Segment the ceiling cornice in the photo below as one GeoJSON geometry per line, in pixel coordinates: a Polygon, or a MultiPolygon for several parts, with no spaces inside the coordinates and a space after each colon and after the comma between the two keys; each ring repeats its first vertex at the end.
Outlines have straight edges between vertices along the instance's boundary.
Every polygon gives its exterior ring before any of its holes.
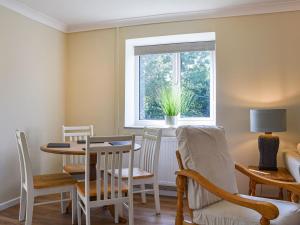
{"type": "Polygon", "coordinates": [[[25,4],[16,0],[0,0],[0,5],[1,5],[24,16],[47,26],[55,29],[59,31],[66,32],[67,30],[67,25],[41,12],[34,9],[33,9],[25,4]]]}
{"type": "Polygon", "coordinates": [[[63,32],[68,33],[87,31],[110,28],[150,24],[168,22],[184,21],[193,20],[215,18],[237,16],[251,15],[281,12],[295,11],[300,10],[300,0],[295,0],[280,2],[262,2],[254,4],[245,4],[231,7],[227,7],[209,10],[198,11],[178,13],[175,13],[156,15],[123,19],[102,21],[88,24],[68,25],[61,22],[45,14],[33,9],[22,3],[16,0],[0,0],[0,5],[17,12],[31,19],[63,32]]]}
{"type": "Polygon", "coordinates": [[[131,18],[116,20],[100,21],[92,24],[82,24],[70,26],[67,27],[67,31],[68,33],[110,28],[117,27],[124,27],[129,26],[150,24],[168,22],[184,21],[214,18],[226,17],[237,16],[250,15],[272,13],[278,12],[282,12],[295,11],[300,10],[300,0],[293,0],[295,1],[281,2],[274,2],[251,4],[247,4],[231,7],[227,7],[209,10],[198,11],[178,13],[174,13],[157,15],[131,18]]]}

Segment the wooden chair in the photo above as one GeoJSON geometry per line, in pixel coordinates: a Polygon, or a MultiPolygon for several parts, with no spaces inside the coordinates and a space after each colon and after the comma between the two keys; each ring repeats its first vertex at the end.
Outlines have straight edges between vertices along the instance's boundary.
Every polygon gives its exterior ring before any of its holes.
{"type": "MultiPolygon", "coordinates": [[[[158,171],[159,155],[162,132],[162,129],[145,128],[143,134],[142,147],[140,151],[139,160],[139,168],[133,168],[133,186],[140,186],[140,190],[134,191],[134,193],[141,193],[142,201],[144,203],[146,203],[146,192],[154,192],[155,202],[156,214],[160,214],[160,205],[159,192],[158,175],[158,171]],[[147,189],[144,187],[149,184],[149,185],[153,185],[153,188],[147,189]]],[[[123,179],[127,179],[128,175],[128,168],[124,168],[122,172],[123,176],[123,179]]],[[[116,171],[114,176],[118,177],[118,171],[116,171]]]]}
{"type": "Polygon", "coordinates": [[[134,154],[134,148],[135,136],[118,136],[116,137],[87,137],[85,160],[85,181],[77,184],[77,204],[78,225],[81,225],[81,211],[85,212],[86,220],[86,225],[90,225],[90,208],[99,207],[111,205],[115,205],[115,223],[118,223],[119,215],[122,205],[125,205],[128,209],[129,220],[128,225],[134,225],[133,214],[133,204],[132,181],[133,160],[134,154]],[[96,181],[90,181],[90,162],[92,154],[97,158],[96,175],[96,181]],[[124,162],[125,154],[129,154],[129,171],[127,180],[122,180],[122,169],[124,162]],[[124,145],[110,145],[109,143],[114,141],[126,141],[130,143],[124,145]],[[109,175],[108,170],[111,170],[113,175],[116,170],[119,170],[118,178],[109,175]],[[103,141],[106,144],[95,144],[103,141]]]}
{"type": "MultiPolygon", "coordinates": [[[[93,125],[88,125],[90,126],[63,126],[62,129],[63,137],[63,141],[66,142],[71,141],[86,140],[87,136],[94,136],[93,125]]],[[[75,177],[79,179],[83,176],[85,171],[84,168],[84,156],[63,155],[63,171],[70,174],[75,177]]]]}
{"type": "Polygon", "coordinates": [[[65,192],[70,192],[70,199],[63,199],[62,201],[72,201],[72,225],[75,221],[76,211],[76,190],[75,185],[76,181],[68,174],[64,173],[52,174],[33,176],[32,171],[31,162],[29,157],[28,148],[26,137],[24,132],[20,131],[16,131],[16,136],[19,156],[21,177],[21,193],[20,200],[19,221],[25,221],[25,225],[32,225],[33,207],[35,205],[40,205],[53,203],[60,202],[62,200],[55,201],[51,201],[38,203],[34,203],[34,197],[65,192]]]}
{"type": "Polygon", "coordinates": [[[298,225],[300,222],[300,207],[298,204],[276,200],[238,194],[229,190],[230,184],[224,187],[224,183],[212,180],[218,172],[217,176],[221,177],[230,174],[234,175],[231,178],[227,176],[224,178],[232,181],[234,187],[236,184],[234,174],[234,168],[256,181],[263,184],[271,185],[290,190],[293,194],[293,199],[297,199],[296,196],[300,194],[300,184],[276,181],[262,177],[253,173],[243,166],[232,163],[228,164],[230,155],[227,149],[224,132],[220,128],[214,127],[197,127],[182,127],[176,130],[180,150],[176,152],[179,166],[177,174],[177,202],[176,225],[199,224],[204,225],[214,225],[241,224],[246,225],[250,224],[273,225],[298,225]],[[191,214],[192,222],[184,221],[183,209],[184,193],[186,194],[188,206],[191,214]],[[203,199],[208,197],[209,195],[213,195],[215,199],[208,204],[203,206],[203,199]],[[214,161],[210,161],[210,155],[208,159],[202,157],[206,154],[201,152],[207,152],[214,155],[218,160],[214,161]],[[223,149],[219,153],[213,149],[223,149]],[[200,207],[196,205],[201,201],[200,207]],[[211,173],[209,177],[207,173],[211,173]]]}

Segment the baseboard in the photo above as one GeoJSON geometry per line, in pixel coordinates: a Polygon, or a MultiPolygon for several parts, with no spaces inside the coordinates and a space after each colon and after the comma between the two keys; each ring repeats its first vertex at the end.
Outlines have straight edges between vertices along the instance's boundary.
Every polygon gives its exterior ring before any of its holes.
{"type": "Polygon", "coordinates": [[[20,198],[18,197],[13,199],[12,199],[2,203],[0,203],[0,211],[4,210],[8,208],[16,205],[19,204],[19,200],[20,198]]]}

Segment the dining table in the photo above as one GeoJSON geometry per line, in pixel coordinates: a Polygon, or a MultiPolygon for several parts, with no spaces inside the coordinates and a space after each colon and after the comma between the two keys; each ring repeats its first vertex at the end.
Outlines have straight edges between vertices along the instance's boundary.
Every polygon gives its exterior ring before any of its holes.
{"type": "MultiPolygon", "coordinates": [[[[40,150],[47,153],[62,155],[84,156],[86,152],[85,149],[87,144],[83,143],[73,142],[65,142],[65,144],[69,144],[69,146],[67,147],[59,147],[55,146],[53,147],[49,147],[48,144],[47,144],[40,146],[40,150]]],[[[96,180],[96,171],[97,157],[95,153],[95,155],[91,154],[90,163],[90,180],[96,180]]],[[[106,142],[104,143],[95,143],[89,144],[92,146],[110,146],[115,144],[106,142]]],[[[115,211],[114,213],[114,208],[113,206],[109,206],[108,208],[112,217],[114,217],[115,211]]],[[[135,143],[134,147],[134,151],[137,151],[141,149],[141,145],[135,143]]],[[[124,218],[119,216],[119,220],[121,223],[125,223],[128,221],[124,218]]],[[[123,143],[121,142],[117,142],[116,145],[120,145],[123,143]]],[[[128,144],[128,142],[124,142],[124,144],[128,144]]]]}
{"type": "MultiPolygon", "coordinates": [[[[48,153],[56,154],[61,155],[65,155],[84,156],[86,151],[85,150],[86,144],[82,143],[77,143],[76,141],[74,142],[64,142],[70,145],[68,146],[70,147],[49,147],[48,144],[42,145],[40,148],[41,151],[48,153]]],[[[90,180],[96,180],[96,167],[97,159],[96,155],[91,155],[90,162],[90,180]]],[[[91,146],[110,146],[113,144],[106,142],[104,143],[92,143],[91,146]]],[[[134,151],[137,151],[141,149],[141,145],[137,144],[135,144],[134,149],[134,151]]],[[[122,142],[117,142],[118,145],[122,144],[122,142]]],[[[124,142],[124,144],[128,144],[128,142],[124,142]]]]}

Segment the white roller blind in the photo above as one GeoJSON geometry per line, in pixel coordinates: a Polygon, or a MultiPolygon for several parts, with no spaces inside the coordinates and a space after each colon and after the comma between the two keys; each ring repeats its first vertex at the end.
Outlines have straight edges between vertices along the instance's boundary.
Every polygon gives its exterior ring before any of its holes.
{"type": "Polygon", "coordinates": [[[215,41],[202,41],[200,42],[191,42],[181,43],[163,44],[157,45],[139,46],[135,46],[134,49],[134,54],[137,55],[155,54],[170,53],[180,52],[199,51],[214,51],[215,49],[215,41]]]}

